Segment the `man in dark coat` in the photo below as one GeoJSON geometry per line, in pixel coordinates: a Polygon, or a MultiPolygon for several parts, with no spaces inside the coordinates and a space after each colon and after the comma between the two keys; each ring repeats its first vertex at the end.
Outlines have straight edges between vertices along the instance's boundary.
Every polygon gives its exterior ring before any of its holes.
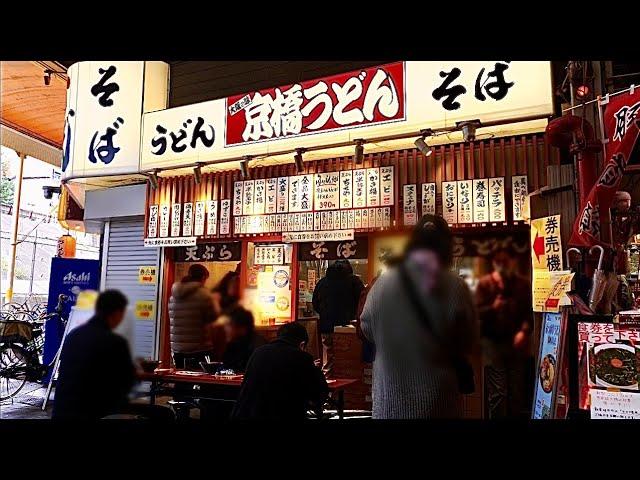
{"type": "Polygon", "coordinates": [[[52,418],[57,419],[73,419],[92,420],[121,412],[128,406],[128,395],[134,383],[135,371],[126,339],[112,332],[124,318],[127,300],[123,294],[115,290],[107,290],[98,297],[94,316],[85,324],[71,331],[67,336],[62,350],[52,418]]]}
{"type": "Polygon", "coordinates": [[[347,325],[356,318],[360,295],[364,288],[362,281],[355,275],[348,260],[338,260],[333,264],[328,266],[326,275],[318,282],[314,290],[312,302],[315,310],[319,315],[319,330],[321,334],[323,347],[323,370],[327,376],[331,376],[334,362],[333,339],[334,327],[347,325]]]}
{"type": "Polygon", "coordinates": [[[328,394],[328,387],[322,372],[314,363],[312,355],[304,351],[309,339],[306,329],[300,323],[292,322],[285,325],[279,329],[277,340],[256,349],[249,361],[240,392],[232,413],[232,419],[304,420],[307,409],[310,404],[315,406],[322,405],[328,394]]]}

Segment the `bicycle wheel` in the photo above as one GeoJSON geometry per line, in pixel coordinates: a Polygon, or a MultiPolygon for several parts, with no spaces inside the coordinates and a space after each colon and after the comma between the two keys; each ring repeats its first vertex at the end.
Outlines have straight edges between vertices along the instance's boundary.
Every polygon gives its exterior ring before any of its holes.
{"type": "Polygon", "coordinates": [[[0,401],[8,399],[18,394],[27,382],[27,374],[29,354],[24,348],[18,345],[6,344],[0,347],[0,401]]]}

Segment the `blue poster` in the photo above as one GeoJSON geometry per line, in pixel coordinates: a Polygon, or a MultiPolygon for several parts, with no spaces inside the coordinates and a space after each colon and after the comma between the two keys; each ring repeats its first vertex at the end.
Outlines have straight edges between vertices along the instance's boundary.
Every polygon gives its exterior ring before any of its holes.
{"type": "MultiPolygon", "coordinates": [[[[52,257],[49,285],[47,313],[53,313],[56,309],[59,294],[63,294],[69,297],[68,301],[64,303],[63,316],[67,319],[72,306],[76,303],[78,293],[84,290],[98,290],[100,275],[100,262],[96,260],[66,258],[52,257]]],[[[52,362],[59,348],[64,331],[64,327],[61,320],[57,318],[52,318],[45,323],[45,336],[43,362],[46,365],[52,362]]]]}
{"type": "Polygon", "coordinates": [[[534,396],[533,410],[532,419],[546,419],[553,418],[553,413],[554,397],[556,393],[557,382],[560,375],[559,364],[559,357],[562,326],[562,315],[559,313],[545,313],[544,316],[541,334],[540,350],[538,358],[536,374],[536,386],[534,396]]]}

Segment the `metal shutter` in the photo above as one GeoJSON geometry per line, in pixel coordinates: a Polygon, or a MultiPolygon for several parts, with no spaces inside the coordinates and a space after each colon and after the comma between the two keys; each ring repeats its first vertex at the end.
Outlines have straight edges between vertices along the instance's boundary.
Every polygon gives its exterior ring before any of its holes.
{"type": "Polygon", "coordinates": [[[134,344],[132,348],[134,357],[156,358],[157,320],[158,313],[157,303],[158,285],[152,285],[140,284],[138,280],[138,267],[143,266],[156,266],[158,273],[158,282],[160,277],[160,248],[145,248],[143,243],[144,231],[144,217],[132,217],[126,220],[111,220],[108,224],[108,237],[105,243],[105,251],[102,257],[106,259],[106,267],[103,272],[103,289],[116,289],[121,291],[127,296],[131,310],[135,311],[136,302],[140,300],[150,300],[156,303],[155,314],[151,320],[134,318],[134,344]]]}

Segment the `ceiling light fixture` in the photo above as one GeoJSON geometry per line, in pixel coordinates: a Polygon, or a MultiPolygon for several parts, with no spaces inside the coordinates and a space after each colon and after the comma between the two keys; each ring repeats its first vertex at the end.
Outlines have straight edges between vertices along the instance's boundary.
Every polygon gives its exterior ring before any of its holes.
{"type": "Polygon", "coordinates": [[[201,163],[197,163],[195,167],[194,168],[194,180],[196,185],[200,184],[202,179],[201,163]]]}
{"type": "Polygon", "coordinates": [[[296,153],[294,156],[294,160],[296,168],[297,173],[302,173],[304,170],[304,162],[302,154],[307,150],[303,148],[298,148],[296,149],[296,153]]]}
{"type": "Polygon", "coordinates": [[[358,139],[354,141],[356,143],[354,159],[355,163],[359,165],[363,163],[364,157],[364,140],[362,139],[358,139]]]}
{"type": "Polygon", "coordinates": [[[476,130],[481,127],[481,122],[476,119],[468,121],[456,122],[456,126],[462,131],[464,142],[471,142],[475,140],[476,136],[476,130]]]}
{"type": "Polygon", "coordinates": [[[426,138],[434,135],[433,129],[424,129],[420,131],[421,137],[415,140],[414,144],[418,149],[424,156],[430,156],[433,152],[433,147],[429,146],[427,142],[426,143],[426,138]]]}
{"type": "Polygon", "coordinates": [[[241,175],[243,180],[245,180],[249,179],[249,168],[248,164],[251,158],[250,156],[245,156],[243,160],[241,160],[240,165],[241,175]]]}
{"type": "Polygon", "coordinates": [[[147,176],[151,187],[155,191],[158,187],[158,172],[159,171],[155,170],[147,176]]]}

